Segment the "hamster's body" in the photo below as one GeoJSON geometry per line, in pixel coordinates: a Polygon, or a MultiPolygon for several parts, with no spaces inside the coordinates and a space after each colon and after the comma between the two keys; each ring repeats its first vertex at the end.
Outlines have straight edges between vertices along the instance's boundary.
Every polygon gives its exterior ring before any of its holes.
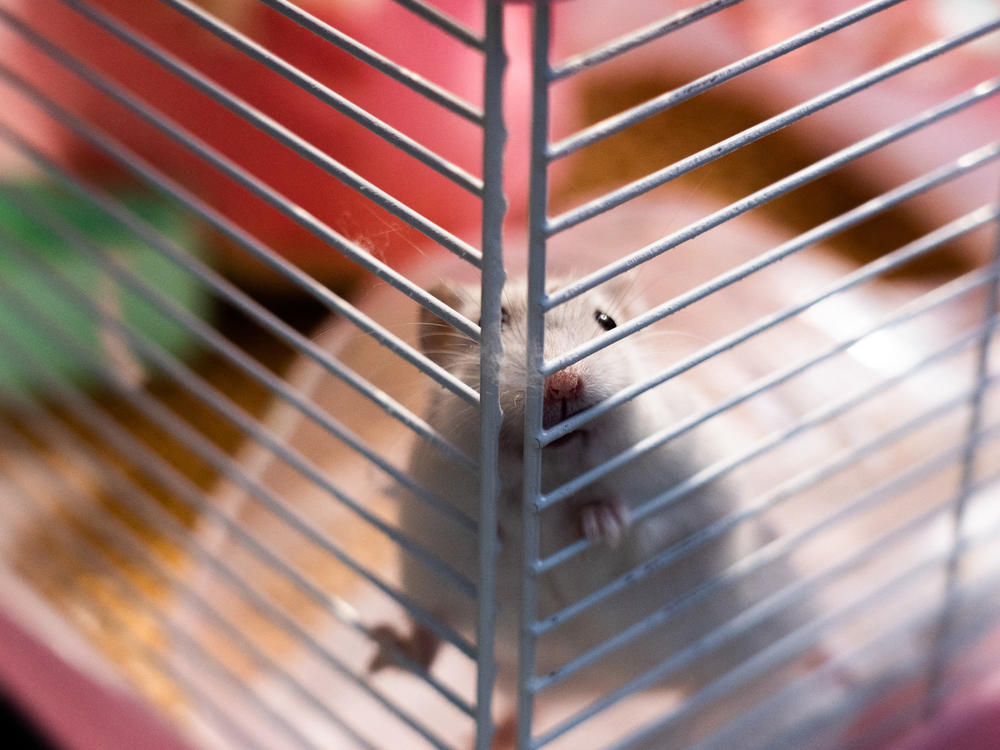
{"type": "MultiPolygon", "coordinates": [[[[538,616],[544,619],[737,510],[737,494],[721,480],[687,493],[658,512],[632,523],[629,518],[645,503],[714,462],[718,448],[702,429],[697,438],[688,433],[625,464],[541,514],[542,558],[588,535],[592,542],[586,550],[538,578],[538,616]]],[[[753,519],[696,547],[597,605],[565,621],[537,640],[535,674],[546,674],[705,584],[738,560],[755,551],[772,538],[768,527],[753,519]]],[[[502,361],[500,383],[504,422],[501,433],[497,587],[499,614],[496,648],[501,689],[510,689],[516,676],[521,571],[525,304],[524,285],[510,283],[505,290],[502,361]]],[[[757,573],[680,608],[661,624],[566,680],[573,688],[608,693],[731,619],[773,589],[785,586],[794,574],[787,562],[779,559],[757,573]]],[[[543,450],[543,491],[548,491],[625,450],[692,410],[694,397],[669,382],[610,411],[543,450]]],[[[551,377],[546,384],[544,418],[547,427],[665,368],[670,360],[627,339],[551,377]]],[[[610,293],[597,289],[553,310],[546,318],[546,355],[548,359],[588,341],[634,314],[623,290],[610,293]]],[[[425,504],[408,496],[402,504],[400,527],[420,544],[475,581],[478,568],[477,538],[425,504]]],[[[764,625],[695,660],[683,659],[665,683],[690,692],[732,667],[801,621],[805,608],[766,620],[764,625]]],[[[471,518],[478,518],[479,487],[476,473],[462,469],[424,441],[416,441],[408,470],[414,478],[471,518]]],[[[409,560],[401,567],[404,592],[450,626],[470,636],[474,631],[476,603],[422,565],[409,560]]],[[[479,386],[479,347],[432,318],[422,321],[421,343],[426,353],[470,385],[479,386]]],[[[476,411],[442,389],[433,394],[427,419],[439,432],[474,456],[479,448],[479,425],[476,411]]],[[[471,290],[439,289],[442,299],[472,320],[478,320],[478,304],[471,290]]]]}

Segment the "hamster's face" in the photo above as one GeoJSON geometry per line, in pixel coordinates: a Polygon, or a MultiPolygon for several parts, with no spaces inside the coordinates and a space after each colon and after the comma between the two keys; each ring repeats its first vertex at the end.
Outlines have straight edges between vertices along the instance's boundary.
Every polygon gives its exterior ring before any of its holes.
{"type": "MultiPolygon", "coordinates": [[[[547,428],[599,402],[637,381],[643,369],[643,359],[631,342],[625,340],[600,351],[548,377],[545,381],[543,399],[543,423],[547,428]]],[[[628,298],[629,290],[626,284],[609,282],[549,311],[545,317],[545,357],[549,360],[571,351],[635,316],[636,304],[628,298]]],[[[499,373],[501,404],[504,414],[503,443],[519,450],[523,437],[527,340],[527,294],[524,282],[514,281],[505,286],[502,302],[501,338],[504,350],[499,373]]],[[[421,345],[426,354],[469,385],[478,388],[480,368],[479,346],[432,316],[427,316],[422,324],[421,345]]],[[[472,287],[450,286],[433,290],[438,297],[475,323],[479,321],[479,289],[472,287]]],[[[563,287],[564,282],[554,281],[549,286],[550,291],[563,287]]]]}

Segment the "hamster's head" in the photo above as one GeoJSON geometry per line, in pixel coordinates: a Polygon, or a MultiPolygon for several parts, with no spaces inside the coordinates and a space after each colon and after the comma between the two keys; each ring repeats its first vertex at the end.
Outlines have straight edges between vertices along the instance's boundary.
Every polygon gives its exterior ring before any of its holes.
{"type": "MultiPolygon", "coordinates": [[[[637,381],[649,364],[636,345],[626,339],[548,376],[544,383],[543,406],[543,425],[547,429],[592,406],[637,381]]],[[[545,357],[549,360],[571,351],[608,331],[637,314],[637,305],[630,295],[630,284],[614,280],[550,310],[545,317],[545,357]]],[[[501,404],[504,414],[502,441],[504,448],[519,452],[522,446],[526,380],[527,326],[527,290],[524,281],[511,281],[503,288],[501,338],[503,346],[499,375],[501,404]]],[[[419,340],[422,351],[430,358],[469,385],[478,389],[480,376],[479,345],[424,309],[421,316],[419,340]]],[[[444,282],[431,290],[442,301],[475,323],[480,319],[479,287],[444,282]]],[[[590,431],[613,429],[613,411],[555,442],[553,449],[571,446],[590,431]]],[[[549,284],[549,291],[561,288],[565,282],[554,281],[549,284]]]]}

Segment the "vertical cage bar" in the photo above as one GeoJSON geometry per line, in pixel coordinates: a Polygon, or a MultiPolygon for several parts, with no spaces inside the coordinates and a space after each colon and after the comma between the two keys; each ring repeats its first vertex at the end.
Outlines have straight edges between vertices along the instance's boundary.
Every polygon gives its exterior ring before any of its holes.
{"type": "Polygon", "coordinates": [[[537,2],[534,8],[532,51],[532,107],[529,197],[529,244],[527,306],[526,380],[524,428],[524,448],[521,603],[519,644],[517,733],[518,750],[529,750],[532,746],[532,728],[534,697],[531,687],[535,665],[535,642],[534,627],[537,616],[537,573],[540,551],[539,506],[541,491],[541,448],[544,351],[544,305],[546,273],[548,174],[547,146],[549,123],[549,53],[551,13],[549,3],[537,2]]]}
{"type": "Polygon", "coordinates": [[[481,430],[479,463],[480,471],[479,554],[477,652],[476,750],[489,750],[493,741],[492,694],[495,678],[494,637],[496,618],[495,584],[497,561],[497,506],[499,495],[498,443],[502,417],[499,396],[499,368],[502,346],[500,337],[501,299],[505,276],[502,248],[502,227],[506,209],[502,180],[506,132],[503,120],[502,90],[506,61],[503,39],[503,4],[494,0],[482,0],[485,4],[485,54],[483,164],[484,186],[482,217],[481,336],[480,340],[481,358],[480,407],[481,430]]]}
{"type": "MultiPolygon", "coordinates": [[[[963,526],[969,498],[974,493],[977,450],[980,442],[974,439],[982,428],[984,399],[990,374],[991,341],[996,331],[996,323],[985,326],[980,338],[976,358],[975,386],[969,401],[969,419],[958,490],[954,502],[951,523],[951,551],[945,564],[945,583],[940,614],[935,627],[934,640],[929,659],[927,678],[928,682],[923,711],[925,717],[932,715],[943,699],[944,674],[947,668],[947,644],[954,626],[955,612],[960,594],[960,569],[963,549],[963,526]]],[[[991,280],[983,313],[985,321],[995,320],[1000,304],[1000,217],[994,221],[994,247],[991,262],[991,280]]]]}

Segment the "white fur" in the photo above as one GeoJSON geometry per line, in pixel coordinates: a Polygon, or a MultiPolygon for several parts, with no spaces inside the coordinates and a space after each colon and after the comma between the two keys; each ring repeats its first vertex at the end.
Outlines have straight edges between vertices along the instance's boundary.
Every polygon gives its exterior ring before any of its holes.
{"type": "MultiPolygon", "coordinates": [[[[521,559],[525,313],[525,287],[517,282],[504,290],[508,320],[502,334],[505,351],[499,375],[504,416],[500,462],[502,488],[498,513],[501,544],[497,583],[500,612],[497,637],[500,685],[509,689],[516,674],[521,559]]],[[[538,641],[536,674],[545,674],[687,592],[766,542],[772,535],[759,521],[742,525],[556,629],[538,641]]],[[[616,545],[599,543],[540,579],[538,593],[539,615],[543,617],[562,608],[737,508],[735,496],[725,484],[716,483],[688,495],[655,516],[630,525],[616,545]]],[[[543,557],[581,538],[581,506],[615,499],[631,510],[707,465],[713,458],[713,447],[686,434],[622,467],[541,515],[543,557]]],[[[793,573],[783,560],[765,572],[691,607],[668,624],[572,678],[568,686],[607,693],[743,610],[771,586],[780,587],[793,573]]],[[[669,382],[585,425],[586,433],[560,446],[546,448],[543,455],[543,491],[556,487],[672,422],[691,408],[692,397],[669,382]]],[[[610,283],[553,310],[546,318],[546,355],[549,359],[603,333],[594,315],[599,309],[621,323],[633,316],[634,308],[623,300],[629,292],[610,283]]],[[[666,359],[627,338],[579,363],[585,399],[592,404],[665,367],[666,359]]],[[[400,518],[403,530],[471,578],[477,573],[476,539],[424,504],[405,497],[400,518]]],[[[478,475],[462,470],[423,441],[417,441],[408,470],[415,479],[470,516],[478,516],[478,475]]],[[[452,590],[423,565],[407,560],[402,571],[405,591],[449,625],[471,635],[474,624],[474,603],[452,590]]],[[[796,611],[679,671],[669,685],[691,690],[732,666],[797,622],[803,613],[796,611]]],[[[424,344],[439,363],[471,385],[479,386],[479,349],[474,343],[426,319],[424,344]]],[[[479,426],[475,411],[442,389],[435,394],[427,418],[435,428],[475,456],[479,426]]],[[[472,289],[450,288],[439,293],[473,321],[479,317],[472,289]]]]}

